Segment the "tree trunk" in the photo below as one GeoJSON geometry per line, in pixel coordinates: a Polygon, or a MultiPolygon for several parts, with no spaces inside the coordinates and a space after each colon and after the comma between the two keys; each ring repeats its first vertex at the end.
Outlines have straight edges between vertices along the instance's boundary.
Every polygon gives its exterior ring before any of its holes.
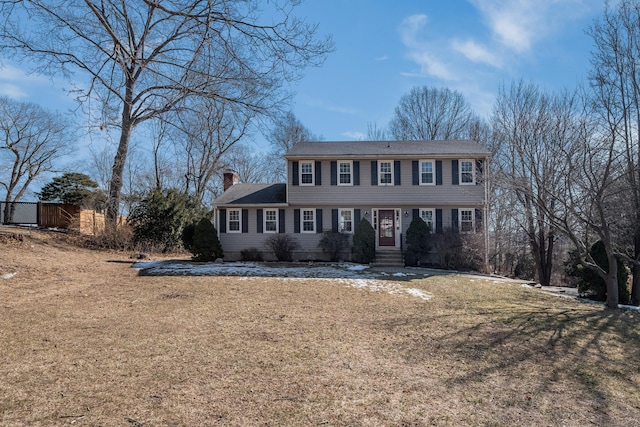
{"type": "Polygon", "coordinates": [[[607,250],[607,256],[609,271],[604,278],[607,290],[607,296],[605,306],[610,309],[617,309],[619,301],[618,282],[617,272],[618,270],[617,260],[613,252],[614,251],[607,250]]]}
{"type": "Polygon", "coordinates": [[[640,267],[637,263],[640,259],[640,226],[636,231],[634,238],[634,260],[637,261],[633,264],[631,269],[632,273],[631,302],[632,305],[640,305],[640,267]]]}
{"type": "Polygon", "coordinates": [[[121,135],[119,143],[114,159],[114,163],[112,169],[112,174],[106,206],[106,226],[108,231],[114,231],[117,227],[117,221],[119,213],[119,208],[121,191],[123,184],[123,172],[127,157],[130,138],[134,125],[131,113],[133,94],[133,81],[129,79],[127,85],[125,99],[123,106],[121,128],[121,135]]]}

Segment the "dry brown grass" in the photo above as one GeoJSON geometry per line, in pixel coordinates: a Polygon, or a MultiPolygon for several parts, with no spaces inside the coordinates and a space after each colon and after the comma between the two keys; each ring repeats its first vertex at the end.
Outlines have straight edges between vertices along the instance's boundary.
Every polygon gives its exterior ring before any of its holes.
{"type": "Polygon", "coordinates": [[[613,311],[504,282],[459,276],[442,276],[408,280],[404,284],[434,294],[430,302],[404,294],[395,295],[352,288],[332,279],[291,279],[215,277],[141,277],[126,263],[128,254],[82,250],[49,234],[31,231],[23,241],[0,237],[0,275],[17,272],[11,279],[0,279],[0,421],[1,425],[156,426],[212,425],[229,426],[455,426],[556,426],[640,426],[640,338],[637,312],[613,311]]]}

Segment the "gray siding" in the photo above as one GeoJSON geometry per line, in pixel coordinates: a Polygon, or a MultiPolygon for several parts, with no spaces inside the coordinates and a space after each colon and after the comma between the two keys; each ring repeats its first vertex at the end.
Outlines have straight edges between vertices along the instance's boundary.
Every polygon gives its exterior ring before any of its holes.
{"type": "MultiPolygon", "coordinates": [[[[449,206],[466,205],[474,206],[484,203],[484,185],[453,185],[451,159],[442,159],[442,167],[443,185],[412,185],[412,160],[404,160],[400,161],[401,169],[401,185],[385,186],[371,186],[371,160],[364,160],[360,162],[360,185],[346,186],[331,185],[331,176],[330,161],[326,160],[321,162],[322,170],[322,185],[308,186],[293,185],[292,161],[288,162],[289,173],[288,190],[288,201],[290,205],[305,206],[335,206],[347,204],[351,206],[363,206],[368,205],[375,201],[376,206],[390,206],[402,207],[416,204],[416,202],[449,206]]],[[[395,160],[391,158],[383,160],[395,160]]]]}

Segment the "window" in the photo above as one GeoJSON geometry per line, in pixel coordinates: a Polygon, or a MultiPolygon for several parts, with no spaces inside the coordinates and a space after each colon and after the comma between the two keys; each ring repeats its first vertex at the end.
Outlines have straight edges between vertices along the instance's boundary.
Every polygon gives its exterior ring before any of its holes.
{"type": "Polygon", "coordinates": [[[241,233],[241,210],[237,209],[229,209],[228,212],[228,218],[227,231],[230,233],[241,233]]]}
{"type": "Polygon", "coordinates": [[[338,214],[339,228],[339,232],[346,233],[353,233],[353,209],[340,209],[338,214]]]}
{"type": "Polygon", "coordinates": [[[420,163],[420,185],[433,185],[435,181],[434,180],[434,160],[421,160],[420,163]]]}
{"type": "Polygon", "coordinates": [[[264,209],[264,233],[278,233],[278,211],[274,209],[264,209]]]}
{"type": "Polygon", "coordinates": [[[379,185],[393,185],[393,161],[378,161],[379,173],[379,185]]]}
{"type": "Polygon", "coordinates": [[[311,233],[315,232],[315,209],[303,209],[302,212],[302,233],[311,233]]]}
{"type": "Polygon", "coordinates": [[[460,160],[460,184],[474,184],[474,162],[471,160],[460,160]]]}
{"type": "Polygon", "coordinates": [[[461,232],[473,232],[474,228],[473,229],[474,215],[474,209],[459,209],[459,224],[461,232]]]}
{"type": "Polygon", "coordinates": [[[339,161],[338,164],[339,177],[338,181],[338,185],[352,185],[352,161],[339,161]]]}
{"type": "Polygon", "coordinates": [[[434,220],[435,216],[434,209],[420,209],[420,217],[430,228],[432,233],[435,229],[435,224],[434,220]]]}
{"type": "Polygon", "coordinates": [[[314,161],[301,161],[300,164],[300,172],[301,174],[300,185],[314,185],[314,161]]]}

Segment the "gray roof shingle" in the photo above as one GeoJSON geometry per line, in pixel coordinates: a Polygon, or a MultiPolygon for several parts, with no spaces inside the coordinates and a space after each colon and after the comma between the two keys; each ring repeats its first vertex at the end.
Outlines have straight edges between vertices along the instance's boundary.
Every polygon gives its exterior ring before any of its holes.
{"type": "Polygon", "coordinates": [[[282,183],[276,184],[236,184],[232,186],[215,199],[214,205],[254,205],[277,204],[282,204],[286,203],[286,184],[282,183]]]}
{"type": "Polygon", "coordinates": [[[310,142],[301,142],[294,145],[287,153],[285,157],[290,158],[363,158],[396,157],[434,156],[441,157],[467,155],[472,156],[487,156],[492,154],[481,145],[471,140],[444,140],[440,141],[380,141],[310,142]]]}

